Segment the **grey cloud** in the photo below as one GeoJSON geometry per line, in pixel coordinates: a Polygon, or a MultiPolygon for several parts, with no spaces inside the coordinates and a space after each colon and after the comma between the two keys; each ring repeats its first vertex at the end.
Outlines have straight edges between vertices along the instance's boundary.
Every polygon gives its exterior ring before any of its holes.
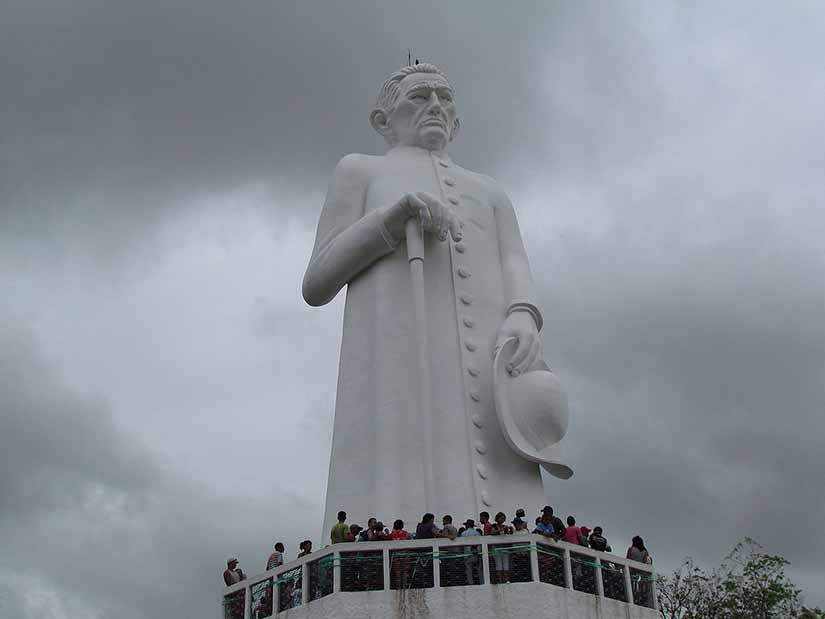
{"type": "MultiPolygon", "coordinates": [[[[12,545],[11,560],[69,608],[111,607],[134,617],[213,612],[221,558],[227,551],[256,558],[274,527],[288,540],[314,533],[326,461],[341,304],[319,314],[283,299],[295,294],[278,276],[286,272],[297,281],[311,246],[285,259],[281,247],[309,234],[332,166],[345,152],[377,152],[383,147],[365,120],[382,77],[402,64],[407,49],[444,67],[456,87],[463,129],[451,152],[465,166],[496,176],[513,196],[543,299],[546,356],[568,386],[574,420],[568,448],[577,470],[572,483],[547,482],[553,505],[587,523],[602,523],[617,550],[634,533],[642,533],[663,570],[688,553],[710,566],[744,533],[793,561],[794,577],[819,604],[822,503],[822,413],[825,397],[823,154],[822,8],[816,4],[690,3],[523,2],[506,8],[461,3],[345,3],[77,2],[6,2],[0,22],[0,79],[7,87],[0,105],[0,277],[13,293],[2,300],[32,321],[9,321],[4,329],[2,408],[0,528],[12,545]],[[271,228],[279,250],[237,258],[237,283],[209,255],[179,254],[180,221],[224,227],[234,217],[271,228]],[[204,425],[221,420],[225,404],[234,422],[222,430],[246,463],[261,459],[261,471],[247,465],[232,493],[212,475],[214,443],[184,444],[195,413],[204,425]],[[61,379],[44,359],[68,360],[79,354],[73,374],[99,386],[89,398],[61,379]],[[159,410],[169,415],[169,436],[149,445],[178,458],[154,456],[117,419],[153,438],[159,410]],[[127,587],[110,539],[130,540],[124,552],[142,577],[127,587]],[[84,555],[107,574],[104,587],[91,591],[92,570],[73,566],[84,555]],[[133,375],[154,376],[175,376],[148,395],[133,375]],[[63,302],[64,321],[44,320],[44,305],[63,302]],[[84,357],[116,354],[130,362],[123,367],[84,357]],[[202,342],[215,342],[221,363],[201,363],[211,352],[202,342]],[[225,294],[246,311],[222,315],[225,294]],[[86,528],[102,532],[98,539],[71,540],[86,528]],[[270,383],[249,375],[262,366],[276,378],[270,383]],[[124,267],[113,276],[105,270],[115,255],[124,267]],[[296,393],[312,393],[312,403],[298,406],[296,393]],[[155,573],[155,552],[170,564],[155,573]],[[216,388],[229,377],[238,386],[232,391],[216,388]],[[303,473],[277,476],[298,462],[303,473]],[[254,214],[236,204],[255,201],[254,214]],[[297,440],[279,438],[286,427],[297,440]]],[[[212,248],[211,232],[193,225],[188,243],[212,248]]],[[[23,605],[16,589],[2,598],[23,605]]]]}
{"type": "Polygon", "coordinates": [[[0,569],[5,584],[0,594],[0,608],[16,617],[38,616],[47,610],[55,616],[108,616],[114,613],[126,617],[207,616],[215,612],[215,590],[221,587],[222,562],[228,554],[238,554],[250,573],[261,572],[274,522],[280,523],[276,534],[291,547],[308,533],[288,521],[287,509],[308,510],[314,502],[284,489],[275,497],[240,491],[235,496],[219,495],[200,484],[182,480],[166,463],[114,422],[106,405],[79,395],[64,386],[23,325],[5,321],[0,336],[0,362],[3,402],[0,412],[0,532],[5,544],[0,569]]]}

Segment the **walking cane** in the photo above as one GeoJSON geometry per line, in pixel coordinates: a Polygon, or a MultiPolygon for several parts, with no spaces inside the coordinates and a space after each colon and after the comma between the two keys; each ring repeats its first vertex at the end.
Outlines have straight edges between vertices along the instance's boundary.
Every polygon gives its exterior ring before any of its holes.
{"type": "Polygon", "coordinates": [[[424,253],[423,230],[419,218],[410,218],[406,223],[406,243],[411,275],[416,332],[415,333],[418,357],[419,395],[419,403],[424,439],[424,461],[426,512],[435,510],[434,499],[433,453],[432,436],[432,413],[430,375],[430,360],[427,343],[426,298],[424,284],[424,253]]]}

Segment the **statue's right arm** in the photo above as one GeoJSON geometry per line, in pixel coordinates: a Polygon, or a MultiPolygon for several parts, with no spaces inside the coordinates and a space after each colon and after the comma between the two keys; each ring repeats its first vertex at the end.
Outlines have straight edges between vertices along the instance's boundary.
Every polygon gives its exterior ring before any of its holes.
{"type": "Polygon", "coordinates": [[[388,232],[384,224],[384,213],[379,209],[364,215],[366,193],[369,183],[370,163],[365,155],[347,155],[336,166],[319,221],[314,249],[304,277],[302,289],[304,299],[311,306],[321,306],[331,301],[346,284],[377,260],[393,252],[399,241],[388,232]]]}

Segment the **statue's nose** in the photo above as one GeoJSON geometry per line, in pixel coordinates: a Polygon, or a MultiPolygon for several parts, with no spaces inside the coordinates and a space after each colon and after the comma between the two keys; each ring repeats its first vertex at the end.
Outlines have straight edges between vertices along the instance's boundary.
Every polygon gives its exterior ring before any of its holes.
{"type": "Polygon", "coordinates": [[[435,91],[432,91],[430,95],[430,110],[432,111],[436,110],[440,110],[441,106],[441,103],[435,91]]]}

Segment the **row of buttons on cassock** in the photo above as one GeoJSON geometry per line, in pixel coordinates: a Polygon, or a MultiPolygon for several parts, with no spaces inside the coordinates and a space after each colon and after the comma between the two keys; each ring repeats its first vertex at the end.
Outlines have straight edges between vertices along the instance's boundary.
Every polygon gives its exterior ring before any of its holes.
{"type": "MultiPolygon", "coordinates": [[[[474,298],[469,292],[457,292],[462,305],[468,307],[472,305],[474,298]]],[[[460,279],[466,281],[471,278],[471,271],[464,266],[456,266],[456,273],[460,279]]],[[[481,438],[474,441],[474,448],[479,456],[483,456],[488,450],[481,438]]],[[[483,429],[484,425],[481,417],[477,412],[473,412],[470,418],[475,428],[479,430],[483,429]]],[[[464,314],[461,319],[463,326],[468,330],[472,330],[475,325],[475,321],[470,315],[464,314]]],[[[465,334],[462,338],[466,350],[470,353],[477,351],[477,346],[465,334]]],[[[476,462],[476,472],[483,481],[488,477],[487,470],[481,462],[476,462]]],[[[480,403],[481,397],[477,390],[471,386],[469,390],[469,396],[473,403],[480,403]]],[[[478,378],[480,371],[470,362],[467,367],[468,375],[473,379],[478,378]]],[[[454,244],[455,251],[459,254],[465,254],[467,250],[466,244],[460,241],[454,244]]],[[[459,199],[455,196],[449,194],[449,188],[444,191],[449,203],[453,205],[459,205],[459,199]]],[[[491,505],[488,492],[482,489],[480,495],[482,502],[487,506],[491,505]]],[[[455,186],[455,180],[448,176],[442,179],[445,186],[451,188],[455,186]]],[[[445,169],[449,168],[450,164],[442,159],[437,159],[438,165],[445,169]]]]}

